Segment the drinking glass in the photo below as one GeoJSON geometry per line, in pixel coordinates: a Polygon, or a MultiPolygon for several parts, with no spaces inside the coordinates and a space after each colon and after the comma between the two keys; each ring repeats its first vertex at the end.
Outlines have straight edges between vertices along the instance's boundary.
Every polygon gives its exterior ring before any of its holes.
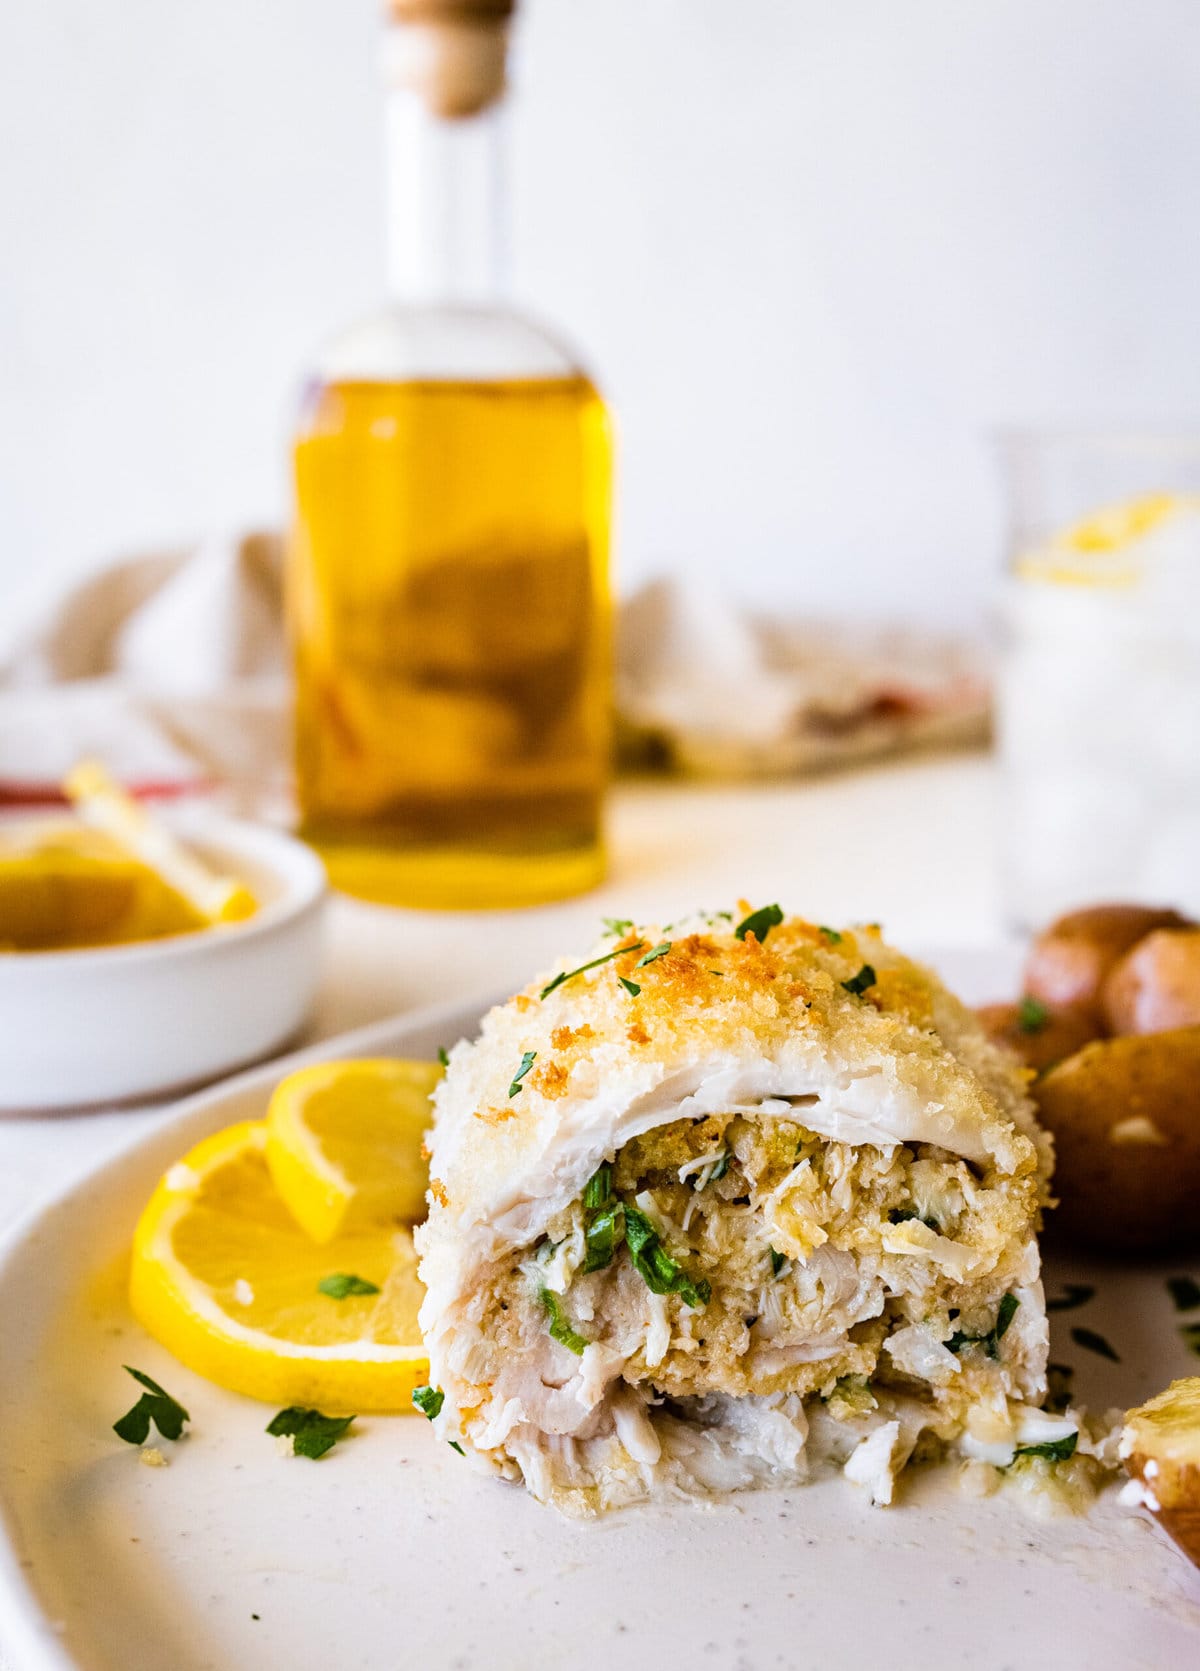
{"type": "Polygon", "coordinates": [[[999,455],[1008,507],[1008,558],[1001,603],[1002,650],[998,696],[1002,893],[1010,925],[1027,932],[1076,905],[1116,900],[1177,907],[1200,914],[1200,436],[1018,433],[1000,437],[999,455]]]}

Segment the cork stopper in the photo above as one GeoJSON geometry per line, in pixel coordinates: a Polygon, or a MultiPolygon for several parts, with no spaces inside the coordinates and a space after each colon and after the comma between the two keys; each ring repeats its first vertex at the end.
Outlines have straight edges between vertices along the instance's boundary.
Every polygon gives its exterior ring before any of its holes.
{"type": "Polygon", "coordinates": [[[390,30],[389,72],[398,82],[418,93],[431,113],[448,120],[474,116],[498,100],[505,91],[509,24],[517,0],[386,0],[390,22],[403,26],[390,30]]]}

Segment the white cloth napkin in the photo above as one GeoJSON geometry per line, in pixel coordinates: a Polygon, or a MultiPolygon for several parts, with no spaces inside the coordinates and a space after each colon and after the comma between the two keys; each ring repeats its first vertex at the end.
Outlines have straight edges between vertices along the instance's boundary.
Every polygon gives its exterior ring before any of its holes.
{"type": "Polygon", "coordinates": [[[990,680],[983,644],[902,626],[761,617],[732,607],[727,599],[691,584],[664,580],[645,587],[622,608],[618,638],[617,715],[626,755],[699,775],[733,777],[797,775],[914,749],[982,744],[989,734],[990,680]]]}
{"type": "MultiPolygon", "coordinates": [[[[47,800],[76,759],[99,756],[122,781],[147,794],[219,789],[225,801],[246,814],[275,815],[289,803],[289,692],[282,619],[282,541],[272,533],[253,533],[117,563],[49,598],[23,622],[0,620],[0,805],[47,800]]],[[[627,763],[715,776],[789,775],[913,747],[978,742],[987,734],[988,684],[977,645],[912,631],[759,620],[689,582],[656,581],[629,599],[619,614],[616,699],[621,754],[627,763]]]]}
{"type": "Polygon", "coordinates": [[[130,559],[103,570],[50,596],[21,623],[0,623],[0,803],[38,802],[51,797],[71,763],[86,755],[101,758],[119,779],[142,792],[179,793],[219,788],[237,811],[264,813],[286,802],[290,777],[288,762],[289,692],[282,631],[282,548],[275,534],[253,533],[231,540],[215,539],[194,549],[130,559]]]}

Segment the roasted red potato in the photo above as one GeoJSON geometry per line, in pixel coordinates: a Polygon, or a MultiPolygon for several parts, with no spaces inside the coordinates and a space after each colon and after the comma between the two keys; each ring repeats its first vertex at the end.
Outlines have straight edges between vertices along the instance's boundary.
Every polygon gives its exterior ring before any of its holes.
{"type": "Polygon", "coordinates": [[[1195,926],[1176,911],[1132,905],[1114,904],[1085,908],[1061,917],[1034,940],[1026,967],[1024,991],[1053,1010],[1080,1008],[1092,1010],[1096,1014],[1098,1032],[1103,1026],[1101,987],[1111,968],[1137,942],[1156,929],[1195,926]]]}
{"type": "Polygon", "coordinates": [[[1094,1040],[1044,1075],[1034,1089],[1042,1121],[1054,1136],[1057,1160],[1052,1187],[1061,1204],[1050,1216],[1048,1230],[1066,1240],[1107,1249],[1151,1250],[1200,1246],[1200,1026],[1159,1033],[1094,1040]]]}
{"type": "Polygon", "coordinates": [[[1200,1025],[1200,928],[1156,930],[1138,941],[1111,969],[1102,986],[1102,1004],[1107,1030],[1115,1034],[1147,1034],[1200,1025]]]}
{"type": "Polygon", "coordinates": [[[993,1040],[1010,1048],[1038,1076],[1074,1053],[1099,1035],[1094,1011],[1076,1009],[1053,1011],[1036,999],[1026,998],[1017,1003],[996,1003],[979,1007],[976,1012],[986,1031],[993,1040]]]}

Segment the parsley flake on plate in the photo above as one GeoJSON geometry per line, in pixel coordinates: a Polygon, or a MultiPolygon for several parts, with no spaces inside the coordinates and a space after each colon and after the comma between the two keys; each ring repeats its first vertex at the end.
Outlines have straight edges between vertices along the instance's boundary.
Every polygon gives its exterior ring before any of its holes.
{"type": "Polygon", "coordinates": [[[164,1439],[179,1440],[185,1423],[191,1420],[186,1409],[157,1383],[144,1373],[128,1365],[123,1365],[127,1373],[146,1389],[133,1407],[113,1425],[113,1429],[127,1444],[140,1445],[146,1441],[152,1421],[164,1439]]]}
{"type": "Polygon", "coordinates": [[[666,940],[659,943],[640,958],[634,967],[641,968],[654,962],[667,954],[671,951],[673,942],[666,940]]]}
{"type": "Polygon", "coordinates": [[[1093,1285],[1077,1283],[1065,1283],[1062,1295],[1046,1301],[1046,1311],[1062,1311],[1074,1309],[1083,1305],[1094,1297],[1096,1291],[1093,1285]]]}
{"type": "Polygon", "coordinates": [[[634,925],[632,919],[610,918],[603,918],[602,922],[607,935],[617,937],[624,937],[633,931],[634,925]]]}
{"type": "Polygon", "coordinates": [[[758,909],[742,920],[734,930],[736,939],[744,941],[747,935],[752,933],[760,944],[765,941],[770,929],[782,923],[783,914],[780,906],[776,903],[758,909]]]}
{"type": "Polygon", "coordinates": [[[449,1066],[449,1056],[445,1046],[439,1046],[437,1050],[437,1060],[444,1069],[449,1066]]]}
{"type": "Polygon", "coordinates": [[[1189,1311],[1200,1308],[1200,1283],[1190,1276],[1175,1276],[1167,1279],[1166,1285],[1177,1311],[1189,1311]]]}
{"type": "Polygon", "coordinates": [[[639,996],[642,989],[640,985],[624,976],[618,975],[618,979],[621,985],[631,997],[639,996]]]}
{"type": "Polygon", "coordinates": [[[272,1436],[291,1436],[294,1454],[316,1460],[324,1456],[346,1432],[356,1416],[331,1417],[315,1409],[293,1406],[279,1411],[265,1429],[272,1436]]]}
{"type": "Polygon", "coordinates": [[[321,1279],[318,1284],[318,1292],[339,1301],[351,1296],[370,1295],[378,1294],[380,1290],[377,1285],[354,1274],[348,1273],[334,1273],[321,1279]]]}
{"type": "Polygon", "coordinates": [[[1081,1326],[1073,1326],[1071,1330],[1072,1340],[1081,1347],[1117,1363],[1121,1361],[1120,1357],[1105,1337],[1094,1331],[1081,1326]]]}
{"type": "Polygon", "coordinates": [[[521,1082],[529,1072],[537,1056],[537,1051],[527,1051],[523,1053],[520,1065],[511,1082],[508,1091],[509,1098],[513,1098],[521,1092],[523,1088],[521,1082]]]}
{"type": "Polygon", "coordinates": [[[1052,1362],[1047,1365],[1048,1390],[1043,1407],[1052,1414],[1063,1414],[1073,1400],[1072,1382],[1074,1373],[1073,1367],[1052,1362]]]}
{"type": "Polygon", "coordinates": [[[787,1260],[787,1256],[773,1247],[768,1248],[770,1256],[772,1276],[777,1278],[787,1260]]]}
{"type": "Polygon", "coordinates": [[[843,936],[840,932],[827,926],[821,925],[818,931],[826,940],[829,945],[836,945],[841,943],[843,936]]]}
{"type": "Polygon", "coordinates": [[[869,964],[864,964],[856,975],[840,983],[845,990],[852,995],[860,996],[876,983],[876,970],[869,964]]]}

